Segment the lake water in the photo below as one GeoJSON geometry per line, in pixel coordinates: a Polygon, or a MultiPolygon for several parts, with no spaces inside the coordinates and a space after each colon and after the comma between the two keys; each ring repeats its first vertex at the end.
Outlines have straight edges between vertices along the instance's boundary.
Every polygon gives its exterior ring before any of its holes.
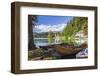
{"type": "MultiPolygon", "coordinates": [[[[52,40],[49,44],[48,39],[49,38],[34,38],[34,44],[37,46],[35,47],[44,46],[55,44],[60,44],[62,42],[55,42],[55,39],[52,39],[52,40]]],[[[75,40],[75,42],[78,46],[80,44],[80,40],[75,40]]],[[[82,45],[82,41],[81,39],[81,43],[82,45]]],[[[84,41],[84,40],[83,39],[83,41],[84,41]]]]}
{"type": "Polygon", "coordinates": [[[36,47],[49,45],[55,44],[55,40],[53,38],[51,43],[48,42],[48,39],[44,38],[36,38],[35,40],[34,38],[34,43],[36,46],[36,47]]]}

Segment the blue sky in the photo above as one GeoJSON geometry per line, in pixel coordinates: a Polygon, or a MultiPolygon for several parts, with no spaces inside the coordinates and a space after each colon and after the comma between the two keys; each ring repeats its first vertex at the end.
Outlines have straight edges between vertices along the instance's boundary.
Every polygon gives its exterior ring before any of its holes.
{"type": "Polygon", "coordinates": [[[63,24],[65,24],[70,21],[73,17],[71,16],[44,16],[40,15],[42,16],[37,16],[37,20],[38,20],[37,24],[52,25],[63,24]]]}
{"type": "Polygon", "coordinates": [[[55,31],[59,31],[57,32],[63,31],[64,27],[67,26],[67,23],[74,18],[71,16],[46,16],[40,15],[42,16],[37,16],[37,21],[36,25],[33,29],[33,32],[38,32],[39,33],[44,32],[55,31]]]}

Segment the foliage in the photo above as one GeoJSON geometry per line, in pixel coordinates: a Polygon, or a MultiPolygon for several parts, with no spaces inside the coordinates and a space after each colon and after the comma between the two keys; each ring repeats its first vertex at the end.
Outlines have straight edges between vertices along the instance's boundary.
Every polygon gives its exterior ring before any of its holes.
{"type": "Polygon", "coordinates": [[[53,34],[50,30],[48,33],[48,43],[52,43],[53,38],[53,34]]]}
{"type": "Polygon", "coordinates": [[[74,17],[67,25],[64,29],[62,33],[63,39],[63,43],[74,43],[74,37],[77,32],[81,30],[83,30],[85,35],[87,35],[88,24],[88,20],[87,17],[74,17]]]}

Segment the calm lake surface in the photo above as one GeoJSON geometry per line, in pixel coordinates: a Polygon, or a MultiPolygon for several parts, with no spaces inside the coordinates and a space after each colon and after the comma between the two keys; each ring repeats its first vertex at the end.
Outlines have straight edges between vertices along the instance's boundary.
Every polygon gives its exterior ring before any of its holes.
{"type": "Polygon", "coordinates": [[[52,43],[49,43],[47,38],[36,38],[35,37],[34,42],[36,46],[36,47],[49,45],[55,44],[55,40],[53,38],[51,42],[52,43]]]}

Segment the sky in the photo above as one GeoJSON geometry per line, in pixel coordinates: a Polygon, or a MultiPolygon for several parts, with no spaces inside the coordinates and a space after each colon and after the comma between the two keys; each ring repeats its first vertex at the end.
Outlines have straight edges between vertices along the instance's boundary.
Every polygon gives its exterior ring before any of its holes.
{"type": "Polygon", "coordinates": [[[70,16],[38,16],[37,19],[38,20],[38,24],[51,25],[64,24],[65,24],[71,19],[73,18],[70,16]]]}
{"type": "Polygon", "coordinates": [[[66,25],[67,27],[67,23],[74,18],[71,16],[46,16],[40,15],[42,16],[37,16],[37,24],[36,22],[37,26],[36,24],[35,28],[33,28],[34,33],[35,32],[39,32],[37,33],[42,32],[55,31],[62,31],[63,30],[66,25]]]}

